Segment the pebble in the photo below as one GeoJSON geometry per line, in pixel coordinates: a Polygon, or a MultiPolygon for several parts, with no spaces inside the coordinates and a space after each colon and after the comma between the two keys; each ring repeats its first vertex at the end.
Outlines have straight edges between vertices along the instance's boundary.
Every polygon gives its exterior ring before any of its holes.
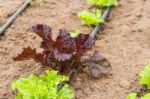
{"type": "Polygon", "coordinates": [[[131,87],[131,83],[128,81],[124,79],[119,82],[120,87],[127,89],[129,89],[131,87]]]}

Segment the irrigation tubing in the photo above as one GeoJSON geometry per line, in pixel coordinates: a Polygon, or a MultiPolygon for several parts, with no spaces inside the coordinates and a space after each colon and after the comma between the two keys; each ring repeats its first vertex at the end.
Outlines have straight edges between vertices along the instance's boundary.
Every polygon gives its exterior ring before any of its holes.
{"type": "MultiPolygon", "coordinates": [[[[98,32],[101,28],[102,24],[100,24],[96,26],[93,30],[90,35],[91,36],[95,37],[98,32]]],[[[102,16],[102,19],[105,21],[109,14],[111,10],[111,7],[107,7],[102,16]]]]}
{"type": "Polygon", "coordinates": [[[14,14],[6,21],[2,27],[0,27],[0,35],[3,35],[5,30],[10,26],[21,13],[29,6],[30,0],[26,0],[26,1],[14,14]]]}

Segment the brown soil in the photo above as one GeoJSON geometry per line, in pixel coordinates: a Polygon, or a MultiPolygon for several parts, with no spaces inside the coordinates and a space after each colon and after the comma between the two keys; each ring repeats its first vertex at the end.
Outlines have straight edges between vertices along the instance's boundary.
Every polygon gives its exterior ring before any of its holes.
{"type": "MultiPolygon", "coordinates": [[[[119,0],[119,6],[114,8],[113,9],[108,20],[104,25],[104,29],[98,37],[95,47],[91,51],[98,50],[109,60],[112,65],[112,76],[105,77],[99,80],[95,80],[83,74],[79,74],[77,78],[77,82],[73,83],[73,87],[76,91],[77,99],[125,99],[128,92],[135,91],[139,91],[138,78],[138,74],[143,68],[146,64],[150,62],[150,0],[119,0]]],[[[5,33],[7,34],[0,38],[0,99],[13,99],[14,97],[13,93],[10,86],[12,82],[21,76],[26,76],[32,73],[39,74],[44,71],[41,67],[41,64],[37,63],[32,60],[23,61],[19,62],[14,62],[12,59],[13,56],[17,55],[18,51],[19,53],[23,47],[30,46],[34,47],[39,49],[39,46],[41,39],[31,32],[31,26],[37,23],[43,23],[47,24],[53,28],[54,38],[58,32],[58,28],[66,27],[70,31],[75,28],[79,28],[84,33],[89,33],[92,29],[85,26],[82,26],[80,22],[77,18],[75,14],[83,9],[88,9],[90,6],[86,4],[86,0],[48,0],[41,6],[29,7],[25,12],[20,15],[17,19],[10,27],[5,33]]],[[[13,12],[21,5],[24,0],[0,0],[0,25],[2,25],[8,17],[13,12]]]]}

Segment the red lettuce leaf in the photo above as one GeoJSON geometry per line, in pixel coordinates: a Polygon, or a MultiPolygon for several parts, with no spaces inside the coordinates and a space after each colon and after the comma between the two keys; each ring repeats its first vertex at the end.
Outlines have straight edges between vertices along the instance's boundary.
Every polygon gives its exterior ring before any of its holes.
{"type": "Polygon", "coordinates": [[[36,49],[32,49],[30,47],[24,48],[22,52],[12,59],[15,61],[18,61],[30,59],[32,58],[33,59],[36,61],[43,63],[42,64],[46,63],[44,61],[44,54],[40,53],[38,53],[37,54],[36,49]]]}
{"type": "Polygon", "coordinates": [[[43,40],[52,40],[51,35],[52,37],[51,30],[52,30],[49,26],[41,24],[38,24],[32,27],[32,31],[34,32],[41,37],[42,37],[43,40]]]}
{"type": "Polygon", "coordinates": [[[72,54],[68,54],[59,52],[56,48],[54,51],[54,55],[55,59],[58,59],[56,60],[61,61],[70,60],[72,56],[72,54]]]}
{"type": "Polygon", "coordinates": [[[69,33],[67,33],[66,29],[60,29],[60,32],[57,38],[56,37],[56,42],[55,43],[56,47],[60,52],[70,54],[76,51],[76,44],[75,39],[71,37],[69,33]]]}
{"type": "Polygon", "coordinates": [[[48,26],[44,24],[45,25],[41,24],[38,24],[32,27],[32,31],[36,33],[39,37],[41,37],[43,41],[41,42],[41,46],[39,46],[45,50],[48,50],[52,48],[53,43],[54,43],[52,39],[52,32],[51,34],[52,29],[48,26]]]}

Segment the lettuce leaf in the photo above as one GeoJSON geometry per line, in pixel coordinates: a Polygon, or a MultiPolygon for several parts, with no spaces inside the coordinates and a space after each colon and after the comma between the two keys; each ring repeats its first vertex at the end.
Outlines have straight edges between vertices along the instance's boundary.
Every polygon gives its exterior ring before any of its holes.
{"type": "Polygon", "coordinates": [[[137,93],[130,93],[127,97],[127,99],[136,99],[137,95],[137,93]]]}
{"type": "Polygon", "coordinates": [[[117,0],[87,0],[88,3],[94,5],[102,7],[115,6],[119,5],[118,4],[117,0]]]}
{"type": "Polygon", "coordinates": [[[80,30],[76,29],[72,32],[70,32],[70,36],[72,37],[76,37],[80,34],[80,30]]]}
{"type": "Polygon", "coordinates": [[[39,76],[39,77],[32,75],[31,75],[27,78],[21,78],[18,80],[12,83],[12,88],[13,90],[17,90],[18,94],[17,95],[15,98],[16,99],[73,99],[74,97],[74,93],[73,91],[69,89],[69,85],[65,84],[63,88],[58,92],[57,88],[59,84],[65,81],[67,81],[70,79],[66,76],[61,76],[56,74],[58,73],[55,71],[46,71],[46,75],[39,76]]]}
{"type": "Polygon", "coordinates": [[[97,10],[93,12],[85,11],[83,11],[78,13],[78,16],[82,23],[83,24],[89,26],[94,26],[104,22],[102,18],[101,17],[101,11],[99,10],[97,10]]]}
{"type": "Polygon", "coordinates": [[[146,94],[145,95],[140,98],[142,99],[150,99],[150,93],[146,94]]]}
{"type": "Polygon", "coordinates": [[[144,70],[140,72],[139,77],[140,75],[140,81],[139,81],[141,85],[143,85],[147,86],[148,89],[150,89],[150,64],[146,65],[146,66],[144,70]]]}

